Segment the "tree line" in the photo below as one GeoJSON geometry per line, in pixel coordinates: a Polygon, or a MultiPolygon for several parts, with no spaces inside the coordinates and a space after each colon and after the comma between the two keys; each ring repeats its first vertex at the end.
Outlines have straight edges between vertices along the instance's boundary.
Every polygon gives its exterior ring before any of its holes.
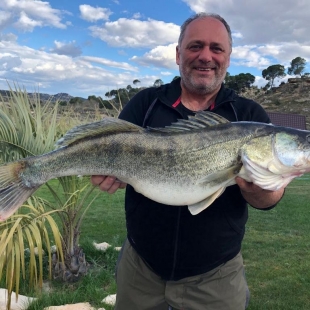
{"type": "MultiPolygon", "coordinates": [[[[90,95],[87,99],[88,101],[96,103],[100,109],[115,109],[119,110],[121,108],[135,95],[140,91],[146,87],[139,87],[140,80],[136,79],[131,83],[134,85],[128,85],[124,88],[113,89],[105,93],[105,97],[109,99],[104,99],[100,96],[90,95]]],[[[67,101],[61,101],[58,103],[62,106],[65,106],[69,104],[73,105],[83,103],[83,99],[79,97],[74,97],[67,101]]],[[[160,79],[156,79],[151,87],[159,87],[165,83],[160,79]]],[[[179,76],[175,76],[174,79],[178,77],[179,76]]]]}
{"type": "MultiPolygon", "coordinates": [[[[256,77],[249,73],[243,73],[233,76],[231,76],[228,71],[225,78],[225,85],[230,88],[238,92],[244,91],[246,89],[252,87],[256,77]]],[[[276,64],[268,67],[262,71],[262,77],[266,79],[269,82],[262,88],[266,90],[270,89],[274,87],[274,83],[277,78],[282,78],[286,76],[285,67],[280,64],[276,64]]],[[[290,63],[290,65],[287,69],[287,74],[291,75],[300,76],[301,78],[308,77],[310,73],[304,73],[306,66],[306,60],[301,57],[295,57],[290,63]]]]}

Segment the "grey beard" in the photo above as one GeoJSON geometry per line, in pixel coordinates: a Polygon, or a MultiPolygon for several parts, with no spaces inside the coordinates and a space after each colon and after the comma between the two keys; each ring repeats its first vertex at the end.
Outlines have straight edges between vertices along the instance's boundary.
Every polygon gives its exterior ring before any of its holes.
{"type": "Polygon", "coordinates": [[[183,85],[190,91],[200,95],[206,95],[218,89],[221,85],[223,81],[224,80],[220,78],[216,78],[215,81],[211,84],[206,85],[204,84],[197,84],[192,82],[190,78],[188,79],[186,78],[182,78],[183,82],[183,85]]]}

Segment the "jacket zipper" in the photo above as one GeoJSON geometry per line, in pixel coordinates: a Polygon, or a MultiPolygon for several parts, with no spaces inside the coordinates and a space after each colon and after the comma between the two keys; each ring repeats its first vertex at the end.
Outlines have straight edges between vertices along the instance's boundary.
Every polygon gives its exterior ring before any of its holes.
{"type": "Polygon", "coordinates": [[[177,260],[177,256],[179,240],[180,221],[181,213],[181,208],[178,208],[178,214],[176,226],[176,233],[175,244],[173,257],[173,261],[171,273],[170,279],[173,280],[175,272],[177,260]]]}

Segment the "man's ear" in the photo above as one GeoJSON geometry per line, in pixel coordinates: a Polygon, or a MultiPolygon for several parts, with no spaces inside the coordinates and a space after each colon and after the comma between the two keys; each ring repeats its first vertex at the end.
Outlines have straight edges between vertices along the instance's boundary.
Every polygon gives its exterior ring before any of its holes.
{"type": "Polygon", "coordinates": [[[230,66],[230,56],[229,59],[228,58],[226,69],[230,66]]]}
{"type": "Polygon", "coordinates": [[[179,65],[179,46],[176,46],[176,64],[179,65]]]}

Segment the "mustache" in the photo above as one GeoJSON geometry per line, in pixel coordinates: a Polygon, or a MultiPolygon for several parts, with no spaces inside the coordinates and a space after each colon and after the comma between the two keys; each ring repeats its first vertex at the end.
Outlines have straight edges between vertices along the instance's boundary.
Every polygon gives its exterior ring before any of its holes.
{"type": "Polygon", "coordinates": [[[199,63],[195,64],[194,63],[194,67],[198,68],[209,69],[218,69],[218,65],[216,63],[212,62],[208,62],[201,60],[199,60],[199,63]]]}

